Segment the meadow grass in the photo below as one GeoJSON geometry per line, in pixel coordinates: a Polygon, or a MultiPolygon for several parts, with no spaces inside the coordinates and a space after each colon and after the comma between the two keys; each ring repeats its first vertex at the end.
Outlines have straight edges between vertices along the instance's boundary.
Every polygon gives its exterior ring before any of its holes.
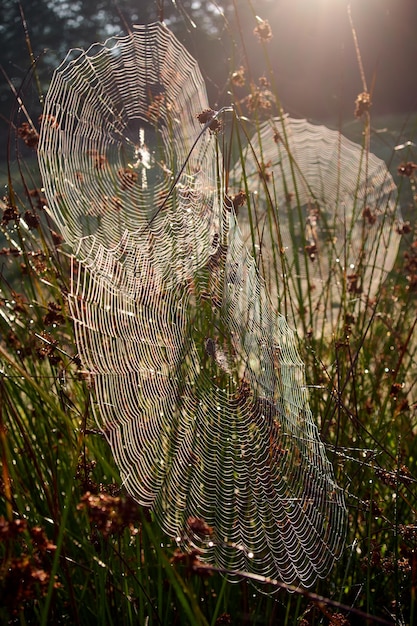
{"type": "MultiPolygon", "coordinates": [[[[316,313],[303,295],[278,276],[273,276],[280,290],[294,295],[287,310],[300,326],[299,350],[304,361],[311,406],[339,484],[345,491],[349,519],[345,550],[329,576],[310,590],[292,589],[271,580],[253,586],[249,574],[232,583],[228,574],[203,565],[196,554],[180,554],[174,541],[161,533],[150,512],[136,504],[125,491],[103,435],[97,431],[93,417],[94,389],[89,376],[80,363],[66,301],[69,285],[71,255],[42,207],[45,203],[36,164],[20,137],[10,158],[6,197],[3,205],[0,292],[0,449],[2,474],[0,486],[0,618],[3,623],[38,624],[260,624],[314,624],[415,623],[417,583],[416,458],[417,343],[416,338],[417,236],[414,223],[404,228],[397,262],[372,298],[366,298],[366,288],[356,295],[354,308],[347,281],[332,332],[318,323],[319,332],[308,332],[316,313]]],[[[398,132],[398,120],[381,120],[390,138],[382,150],[399,184],[399,202],[406,216],[412,216],[417,202],[413,167],[409,176],[397,172],[402,162],[414,163],[413,148],[401,153],[392,148],[404,139],[416,141],[417,122],[410,120],[407,131],[398,132]]],[[[269,102],[280,109],[273,85],[262,91],[250,84],[245,111],[241,95],[235,102],[239,114],[262,118],[270,114],[269,102]]],[[[244,172],[245,132],[227,134],[228,148],[242,161],[252,241],[260,243],[256,207],[244,172]]],[[[269,220],[271,240],[277,237],[274,220],[269,220]]],[[[354,134],[363,137],[363,127],[357,119],[354,134]]],[[[265,210],[273,215],[274,197],[265,210]]]]}

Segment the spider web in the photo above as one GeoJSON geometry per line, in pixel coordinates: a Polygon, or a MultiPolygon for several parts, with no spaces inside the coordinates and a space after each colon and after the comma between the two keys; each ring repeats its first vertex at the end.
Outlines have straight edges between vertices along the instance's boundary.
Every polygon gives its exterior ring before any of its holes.
{"type": "Polygon", "coordinates": [[[136,28],[131,36],[114,39],[85,51],[72,52],[55,72],[46,101],[39,156],[49,209],[75,253],[69,299],[79,354],[94,380],[96,400],[95,419],[109,442],[126,489],[142,504],[151,507],[162,528],[185,548],[197,547],[206,561],[236,571],[248,571],[308,586],[327,574],[343,547],[346,508],[309,409],[303,364],[297,352],[295,337],[282,315],[275,314],[255,262],[244,245],[232,204],[225,196],[216,136],[202,131],[195,116],[208,107],[205,86],[196,63],[162,23],[136,28]]]}
{"type": "MultiPolygon", "coordinates": [[[[396,186],[383,161],[336,131],[298,119],[283,116],[262,124],[253,135],[244,154],[246,189],[254,195],[256,205],[252,219],[262,241],[262,258],[259,262],[273,297],[279,297],[278,286],[282,293],[284,282],[289,288],[292,301],[310,301],[310,309],[316,312],[315,327],[321,334],[323,318],[329,330],[334,326],[343,299],[347,298],[355,302],[361,294],[368,299],[374,298],[396,259],[400,241],[396,226],[401,219],[398,208],[396,186]],[[267,196],[277,219],[271,228],[267,196]],[[278,276],[279,286],[274,282],[278,276]]],[[[244,184],[241,167],[237,165],[231,176],[231,184],[238,188],[244,184]]],[[[248,215],[240,212],[240,223],[246,239],[250,240],[248,215]]]]}

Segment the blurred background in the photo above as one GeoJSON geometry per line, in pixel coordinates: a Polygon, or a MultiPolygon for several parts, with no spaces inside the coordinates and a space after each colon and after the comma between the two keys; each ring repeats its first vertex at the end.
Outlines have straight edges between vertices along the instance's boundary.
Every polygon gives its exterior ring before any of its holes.
{"type": "MultiPolygon", "coordinates": [[[[1,42],[0,61],[3,71],[0,89],[0,111],[3,121],[1,125],[3,140],[14,103],[8,80],[18,89],[30,73],[30,45],[37,65],[41,88],[45,92],[53,70],[64,57],[69,48],[86,47],[109,36],[123,33],[133,24],[164,19],[194,57],[198,59],[206,82],[212,107],[230,103],[226,84],[231,72],[249,60],[254,78],[267,72],[263,47],[253,35],[257,16],[269,21],[273,36],[267,45],[270,62],[283,107],[294,116],[329,122],[352,116],[353,103],[358,93],[363,91],[347,10],[348,0],[236,0],[205,2],[198,0],[170,0],[151,2],[147,0],[79,0],[71,2],[64,0],[0,0],[0,32],[1,42]],[[25,37],[22,14],[26,21],[30,44],[25,37]]],[[[404,114],[415,111],[417,103],[417,2],[413,0],[349,0],[369,89],[372,93],[373,115],[404,114]]],[[[26,104],[39,100],[38,94],[23,92],[26,104]]]]}

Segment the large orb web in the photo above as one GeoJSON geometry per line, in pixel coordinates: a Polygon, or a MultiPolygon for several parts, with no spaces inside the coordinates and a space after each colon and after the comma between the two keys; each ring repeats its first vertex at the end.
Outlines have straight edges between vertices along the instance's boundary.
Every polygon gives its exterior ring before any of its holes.
{"type": "MultiPolygon", "coordinates": [[[[282,315],[275,315],[253,259],[246,249],[232,213],[224,212],[218,253],[188,281],[169,289],[162,283],[155,287],[150,259],[144,254],[141,260],[143,290],[133,297],[82,263],[76,266],[70,299],[79,350],[85,365],[93,375],[97,401],[96,419],[110,444],[125,487],[141,503],[152,508],[162,528],[185,548],[198,547],[205,561],[235,571],[247,571],[306,586],[327,574],[343,548],[346,518],[343,494],[338,487],[308,404],[303,365],[297,352],[295,336],[282,315]]],[[[109,266],[113,263],[111,251],[103,252],[109,266]]]]}
{"type": "MultiPolygon", "coordinates": [[[[73,49],[55,72],[46,98],[39,144],[39,161],[49,208],[66,240],[75,247],[79,258],[94,259],[99,243],[109,249],[118,248],[118,256],[124,256],[142,237],[144,229],[156,236],[164,236],[165,248],[154,252],[154,272],[172,275],[171,259],[179,254],[172,247],[172,215],[176,213],[178,204],[182,205],[181,231],[175,239],[176,244],[188,246],[190,255],[207,254],[213,234],[212,205],[218,200],[211,187],[215,172],[214,144],[206,134],[193,151],[191,146],[202,128],[195,116],[208,107],[205,85],[197,64],[167,28],[158,22],[147,26],[135,27],[132,36],[109,39],[105,44],[96,44],[86,51],[73,49]],[[175,181],[175,192],[170,190],[175,181]]],[[[136,272],[133,262],[125,262],[125,271],[136,272]]]]}
{"type": "MultiPolygon", "coordinates": [[[[324,320],[329,329],[334,325],[343,300],[355,302],[362,297],[373,298],[396,260],[400,239],[396,226],[399,216],[397,208],[397,188],[383,161],[333,130],[298,119],[283,116],[264,123],[253,135],[244,154],[244,181],[239,163],[236,167],[230,180],[235,189],[246,188],[252,195],[252,218],[262,243],[260,266],[274,297],[284,293],[284,284],[288,287],[292,302],[309,302],[316,326],[321,331],[324,320]],[[265,183],[272,203],[266,201],[265,183]],[[273,219],[267,207],[272,207],[273,219]]],[[[239,221],[246,238],[251,241],[248,216],[241,213],[239,221]]]]}
{"type": "Polygon", "coordinates": [[[187,549],[198,547],[205,561],[237,572],[247,571],[306,586],[327,575],[344,546],[346,515],[343,492],[339,489],[308,405],[304,368],[297,351],[295,336],[282,316],[275,314],[254,260],[242,240],[232,203],[226,197],[217,138],[207,131],[201,138],[195,116],[208,106],[198,66],[163,25],[136,28],[132,36],[118,39],[68,58],[55,74],[47,100],[39,155],[49,207],[75,253],[69,299],[79,354],[95,385],[95,419],[108,440],[126,489],[141,503],[152,508],[161,527],[187,549]],[[99,211],[98,220],[91,222],[91,206],[103,205],[103,193],[113,185],[121,204],[117,212],[99,211]],[[156,119],[149,120],[149,80],[151,89],[158,82],[158,113],[156,119]],[[120,166],[139,173],[133,184],[120,189],[120,166]],[[138,153],[125,138],[143,134],[142,157],[133,162],[138,153]],[[104,166],[97,167],[96,156],[104,155],[104,166]],[[158,196],[170,194],[162,206],[158,196]],[[144,159],[149,166],[141,179],[144,159]],[[127,86],[135,93],[131,100],[127,86]]]}

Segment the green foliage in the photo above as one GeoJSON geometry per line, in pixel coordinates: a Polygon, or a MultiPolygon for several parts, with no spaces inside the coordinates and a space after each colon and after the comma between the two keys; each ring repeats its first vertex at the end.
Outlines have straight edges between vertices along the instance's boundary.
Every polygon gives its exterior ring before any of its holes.
{"type": "MultiPolygon", "coordinates": [[[[306,368],[311,406],[340,484],[345,489],[349,513],[349,526],[345,552],[328,579],[320,582],[314,590],[289,593],[276,582],[266,580],[255,588],[247,576],[231,583],[227,576],[204,566],[196,552],[187,555],[177,552],[175,542],[161,534],[150,513],[132,501],[125,492],[103,436],[94,428],[94,386],[78,359],[66,302],[72,259],[43,208],[45,201],[34,159],[20,156],[28,149],[21,131],[16,154],[9,164],[8,190],[3,207],[0,288],[0,455],[2,472],[0,486],[0,620],[4,623],[39,624],[261,624],[356,624],[377,622],[412,624],[416,617],[417,568],[416,471],[417,442],[416,373],[417,236],[414,225],[403,227],[403,241],[395,267],[372,301],[358,294],[358,305],[353,312],[349,298],[342,301],[337,323],[330,336],[325,332],[302,336],[299,347],[306,368]]],[[[240,113],[258,121],[281,109],[272,83],[245,83],[241,69],[231,68],[233,100],[240,113]]],[[[415,168],[411,167],[410,175],[400,175],[400,204],[405,197],[410,215],[417,208],[415,168]]],[[[226,130],[223,140],[235,157],[243,154],[241,134],[226,130]]],[[[301,298],[290,310],[303,317],[299,327],[309,329],[312,312],[301,298]]],[[[250,213],[253,239],[257,237],[255,209],[250,213]]],[[[405,138],[415,140],[416,123],[405,138]]],[[[402,163],[394,154],[393,171],[402,163]]],[[[408,152],[405,160],[413,165],[413,153],[408,152]]],[[[361,131],[370,130],[367,118],[361,131]]]]}

